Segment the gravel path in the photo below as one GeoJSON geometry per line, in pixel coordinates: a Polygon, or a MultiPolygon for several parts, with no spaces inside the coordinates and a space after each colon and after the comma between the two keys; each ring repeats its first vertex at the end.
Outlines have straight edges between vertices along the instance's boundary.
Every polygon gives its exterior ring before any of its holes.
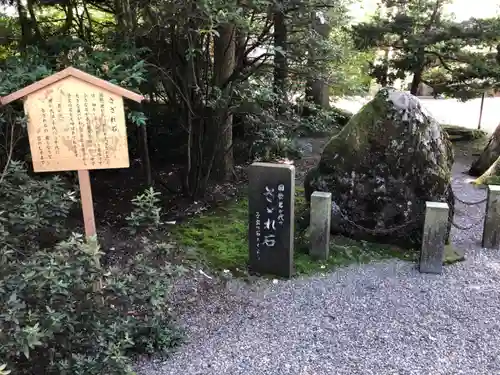
{"type": "MultiPolygon", "coordinates": [[[[189,314],[184,314],[182,322],[189,332],[189,341],[169,359],[150,361],[139,366],[138,375],[165,375],[169,374],[204,375],[337,375],[372,374],[377,375],[500,374],[500,252],[480,249],[482,225],[468,231],[453,230],[453,241],[458,247],[466,250],[467,261],[446,267],[443,275],[422,275],[416,269],[415,264],[395,260],[360,266],[352,266],[325,275],[277,282],[264,281],[251,285],[235,281],[229,284],[227,290],[221,297],[205,300],[203,304],[189,314]]],[[[464,164],[456,163],[454,190],[460,198],[470,201],[479,200],[485,196],[485,190],[477,190],[464,182],[464,164]]],[[[462,225],[475,222],[483,213],[484,205],[473,207],[457,205],[456,221],[462,225]]]]}

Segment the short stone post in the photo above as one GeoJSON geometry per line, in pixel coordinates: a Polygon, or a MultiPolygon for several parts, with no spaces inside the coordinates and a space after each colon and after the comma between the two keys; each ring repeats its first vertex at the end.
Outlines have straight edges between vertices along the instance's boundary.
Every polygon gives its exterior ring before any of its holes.
{"type": "Polygon", "coordinates": [[[329,256],[330,225],[331,219],[332,196],[331,193],[315,191],[311,196],[310,207],[310,247],[309,252],[311,257],[318,260],[327,260],[329,256]]]}
{"type": "Polygon", "coordinates": [[[486,209],[482,241],[482,247],[492,249],[498,249],[500,244],[500,186],[488,185],[488,192],[486,209]]]}
{"type": "Polygon", "coordinates": [[[426,208],[420,262],[420,273],[428,273],[441,274],[444,260],[444,250],[445,246],[449,215],[449,207],[447,203],[435,202],[426,202],[426,208]]]}

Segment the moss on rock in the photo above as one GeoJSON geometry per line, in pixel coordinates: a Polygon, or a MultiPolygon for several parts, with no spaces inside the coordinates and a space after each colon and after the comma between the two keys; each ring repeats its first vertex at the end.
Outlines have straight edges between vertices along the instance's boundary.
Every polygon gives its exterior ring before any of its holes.
{"type": "Polygon", "coordinates": [[[421,105],[417,97],[389,88],[384,88],[360,110],[338,134],[332,138],[325,148],[318,166],[311,170],[306,177],[305,184],[306,199],[309,199],[313,191],[327,191],[332,193],[332,232],[358,239],[374,240],[410,248],[420,246],[424,219],[426,201],[442,201],[451,204],[450,218],[453,212],[453,197],[450,184],[453,159],[452,147],[446,134],[442,132],[440,125],[421,105]]]}

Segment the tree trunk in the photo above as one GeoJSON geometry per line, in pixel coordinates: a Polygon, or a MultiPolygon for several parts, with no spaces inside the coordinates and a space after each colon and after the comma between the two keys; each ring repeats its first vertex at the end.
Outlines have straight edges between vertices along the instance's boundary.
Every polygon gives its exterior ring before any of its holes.
{"type": "MultiPolygon", "coordinates": [[[[201,109],[202,105],[199,93],[197,62],[198,54],[189,54],[188,51],[201,50],[202,41],[200,35],[196,32],[197,26],[192,18],[182,29],[178,35],[175,31],[175,26],[171,26],[172,30],[172,39],[175,43],[173,58],[179,59],[175,65],[178,69],[177,84],[180,88],[179,101],[180,106],[182,107],[180,111],[183,115],[183,125],[187,134],[187,149],[186,162],[183,179],[183,191],[186,196],[196,199],[204,194],[206,177],[205,168],[207,163],[205,159],[205,146],[204,144],[205,130],[204,116],[201,109]]],[[[196,5],[193,1],[191,7],[192,12],[196,13],[196,5]]]]}
{"type": "Polygon", "coordinates": [[[285,101],[287,100],[286,91],[286,83],[288,74],[286,50],[287,50],[287,30],[285,20],[285,13],[283,9],[283,4],[279,4],[273,13],[274,29],[273,38],[274,36],[274,46],[275,50],[274,55],[274,75],[273,90],[276,95],[285,101]]]}
{"type": "Polygon", "coordinates": [[[227,181],[232,177],[234,165],[233,164],[233,154],[232,147],[233,135],[232,131],[233,117],[229,110],[231,98],[232,85],[228,81],[235,69],[236,44],[236,29],[234,25],[226,24],[219,28],[219,36],[214,39],[214,84],[222,90],[223,104],[216,111],[215,115],[212,120],[212,128],[211,135],[214,136],[215,153],[214,166],[212,173],[214,178],[219,181],[227,181]]]}
{"type": "Polygon", "coordinates": [[[500,157],[498,157],[484,173],[474,181],[475,184],[480,185],[486,185],[489,183],[488,181],[490,177],[499,176],[500,176],[500,157]]]}
{"type": "Polygon", "coordinates": [[[247,42],[247,33],[240,30],[236,30],[235,43],[235,68],[243,69],[243,68],[247,62],[247,58],[245,57],[245,53],[247,42]]]}
{"type": "Polygon", "coordinates": [[[306,101],[314,104],[319,107],[323,109],[330,109],[330,104],[329,87],[325,80],[321,78],[318,79],[308,80],[305,94],[306,96],[306,101]]]}
{"type": "MultiPolygon", "coordinates": [[[[306,100],[318,106],[323,109],[330,109],[330,102],[329,87],[326,78],[326,69],[322,68],[321,67],[323,65],[322,61],[326,58],[320,53],[318,56],[317,49],[319,48],[318,43],[314,43],[309,50],[309,65],[311,69],[311,75],[306,84],[306,90],[305,92],[306,100]],[[313,68],[319,65],[320,69],[315,69],[313,68]],[[318,60],[320,61],[318,65],[318,60]]],[[[311,16],[312,27],[315,32],[319,35],[321,40],[324,41],[328,39],[331,31],[331,27],[328,23],[324,22],[314,12],[311,16]]]]}
{"type": "Polygon", "coordinates": [[[410,92],[413,95],[417,95],[418,93],[418,89],[421,82],[422,76],[422,69],[419,68],[414,74],[411,85],[410,92]]]}
{"type": "Polygon", "coordinates": [[[17,8],[18,17],[21,31],[20,46],[22,51],[25,51],[27,46],[31,44],[33,37],[33,33],[31,27],[31,23],[26,9],[23,4],[21,0],[17,0],[16,4],[17,8]]]}
{"type": "Polygon", "coordinates": [[[131,0],[114,0],[115,15],[115,19],[117,23],[117,27],[120,37],[126,42],[130,42],[134,38],[136,29],[136,17],[135,10],[130,1],[131,0]]]}
{"type": "Polygon", "coordinates": [[[479,157],[472,165],[468,173],[473,176],[480,176],[487,172],[490,168],[497,160],[500,155],[500,124],[499,124],[490,138],[485,148],[479,157]]]}
{"type": "Polygon", "coordinates": [[[140,125],[140,137],[142,142],[141,153],[142,165],[146,180],[147,186],[150,187],[153,185],[151,165],[150,157],[149,152],[149,146],[147,129],[146,125],[140,125]]]}

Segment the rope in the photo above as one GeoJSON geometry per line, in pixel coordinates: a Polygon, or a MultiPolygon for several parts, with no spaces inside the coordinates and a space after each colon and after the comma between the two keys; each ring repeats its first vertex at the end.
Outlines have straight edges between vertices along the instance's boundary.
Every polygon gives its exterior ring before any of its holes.
{"type": "MultiPolygon", "coordinates": [[[[457,196],[453,191],[453,189],[452,188],[452,192],[455,199],[459,202],[465,205],[472,206],[482,204],[486,202],[487,201],[487,197],[479,201],[473,202],[469,202],[465,201],[458,197],[457,196]]],[[[453,178],[451,181],[451,185],[453,186],[454,182],[457,181],[457,178],[453,178]]]]}
{"type": "MultiPolygon", "coordinates": [[[[351,220],[339,210],[342,219],[351,225],[367,233],[374,235],[387,235],[406,228],[412,224],[416,223],[418,220],[412,220],[404,224],[384,229],[373,229],[367,228],[358,224],[351,220]]],[[[488,200],[487,197],[479,201],[473,202],[468,202],[461,199],[457,197],[453,191],[452,191],[454,198],[459,202],[463,204],[468,206],[472,206],[479,205],[484,203],[488,200]]],[[[462,226],[456,223],[452,220],[451,224],[456,228],[460,230],[469,230],[477,226],[482,223],[484,219],[481,218],[479,221],[469,226],[462,226]]]]}
{"type": "Polygon", "coordinates": [[[373,235],[384,235],[391,234],[397,231],[405,228],[412,224],[416,223],[417,221],[418,220],[413,220],[401,225],[399,225],[392,227],[384,229],[372,229],[364,227],[358,224],[346,217],[341,211],[340,214],[344,220],[353,226],[366,232],[373,235]]]}
{"type": "Polygon", "coordinates": [[[469,230],[477,226],[482,223],[484,219],[481,218],[475,223],[471,225],[466,227],[467,226],[462,226],[458,224],[453,221],[452,220],[452,225],[456,228],[460,230],[469,230]]]}
{"type": "Polygon", "coordinates": [[[479,201],[473,202],[468,202],[463,200],[459,198],[454,194],[454,198],[459,202],[465,205],[472,206],[482,204],[486,202],[487,200],[487,198],[485,198],[479,201]]]}

